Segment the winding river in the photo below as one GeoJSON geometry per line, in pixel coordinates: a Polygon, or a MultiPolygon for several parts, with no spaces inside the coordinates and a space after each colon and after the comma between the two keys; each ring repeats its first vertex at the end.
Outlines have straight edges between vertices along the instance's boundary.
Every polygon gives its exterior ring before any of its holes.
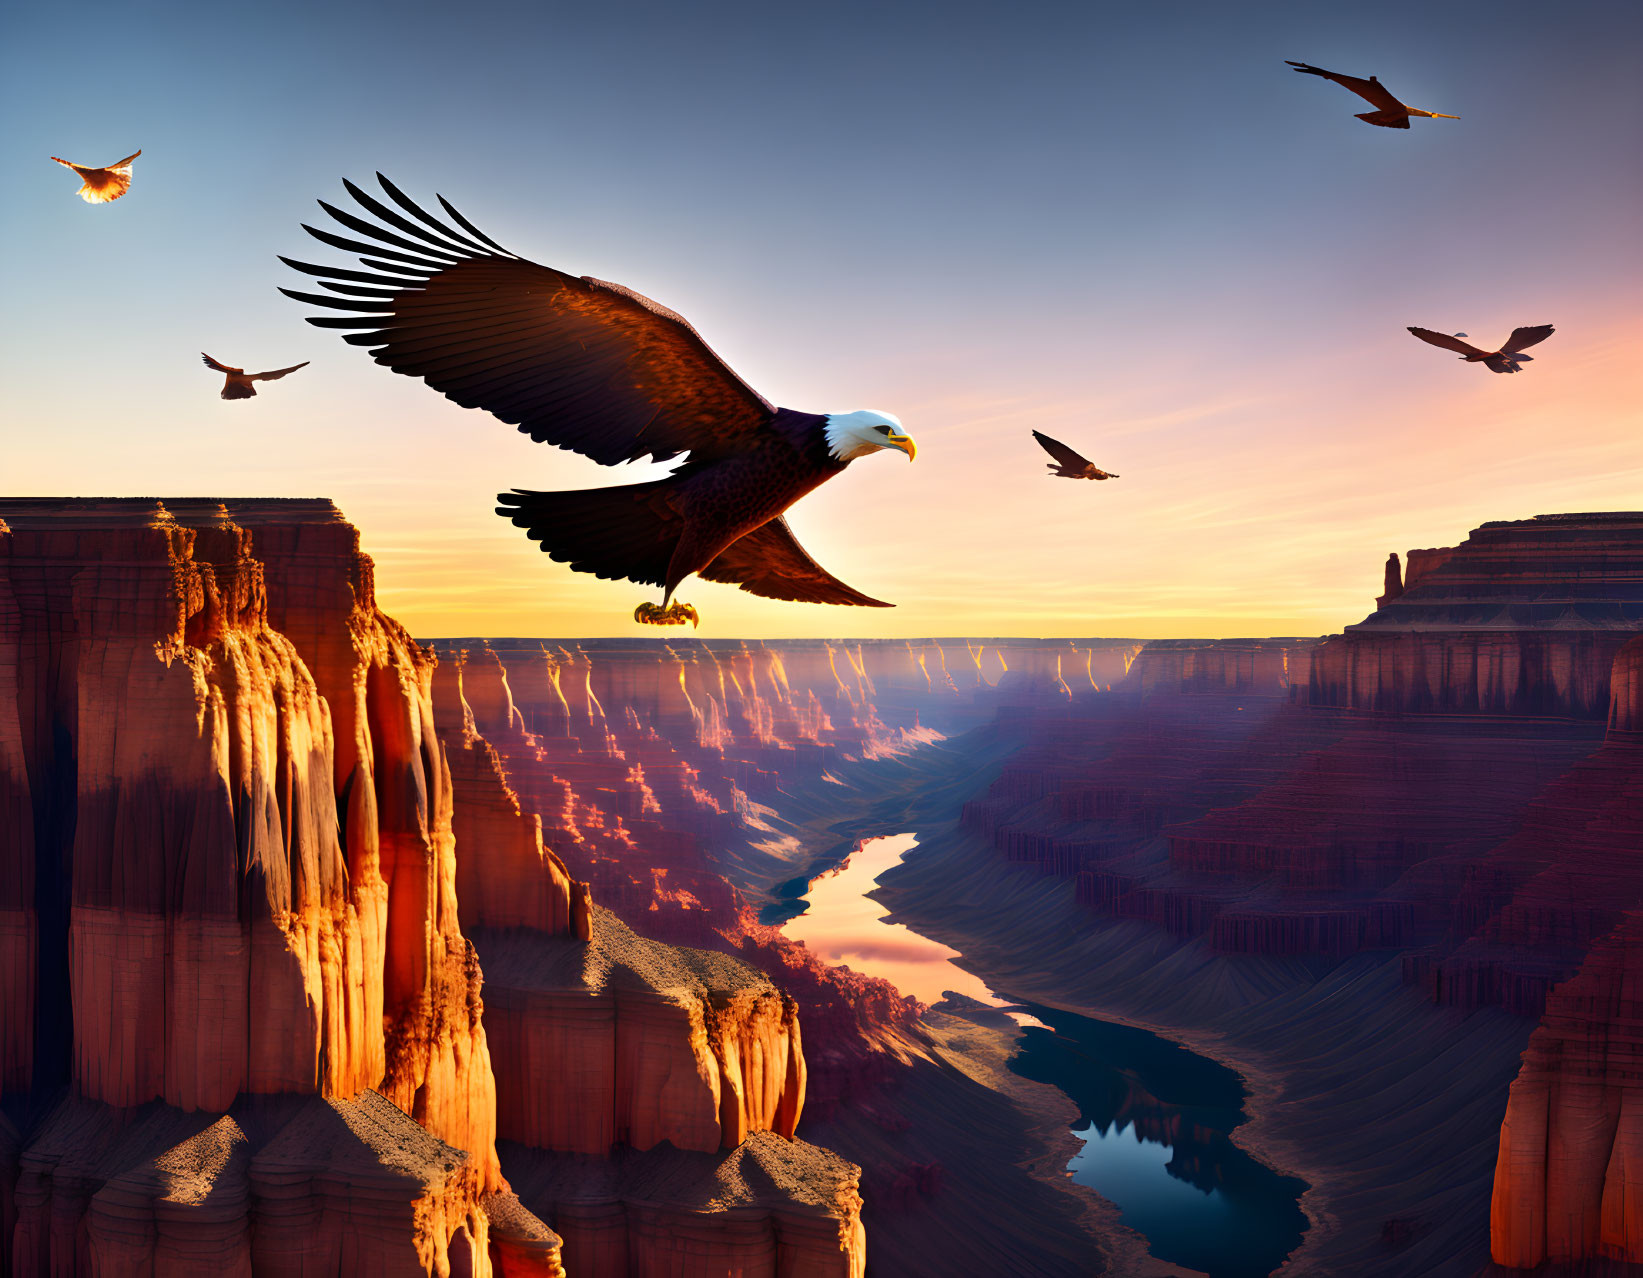
{"type": "Polygon", "coordinates": [[[869,896],[878,878],[916,844],[916,835],[900,834],[867,840],[842,866],[810,882],[789,885],[790,900],[775,905],[768,919],[826,959],[892,981],[902,992],[934,1004],[949,990],[1009,1011],[1023,1029],[1013,1069],[1024,1077],[1056,1086],[1078,1106],[1079,1118],[1072,1130],[1084,1143],[1067,1168],[1071,1176],[1118,1206],[1125,1223],[1145,1236],[1155,1257],[1219,1278],[1266,1278],[1299,1243],[1306,1221],[1297,1203],[1305,1184],[1280,1175],[1234,1146],[1228,1136],[1244,1119],[1244,1089],[1236,1072],[1150,1032],[1010,999],[955,963],[960,953],[885,917],[888,911],[869,896]]]}

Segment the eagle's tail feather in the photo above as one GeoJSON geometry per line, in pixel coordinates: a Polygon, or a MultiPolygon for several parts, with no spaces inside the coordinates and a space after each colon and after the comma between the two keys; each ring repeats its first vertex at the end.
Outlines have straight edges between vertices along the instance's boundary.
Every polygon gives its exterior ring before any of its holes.
{"type": "Polygon", "coordinates": [[[520,490],[499,494],[497,513],[510,519],[556,561],[569,563],[572,569],[607,579],[626,579],[653,586],[665,585],[668,568],[684,524],[668,500],[669,479],[642,484],[563,492],[540,492],[520,490]]]}
{"type": "Polygon", "coordinates": [[[233,382],[228,382],[221,391],[221,398],[225,400],[234,400],[254,397],[257,393],[254,387],[247,383],[233,382]]]}

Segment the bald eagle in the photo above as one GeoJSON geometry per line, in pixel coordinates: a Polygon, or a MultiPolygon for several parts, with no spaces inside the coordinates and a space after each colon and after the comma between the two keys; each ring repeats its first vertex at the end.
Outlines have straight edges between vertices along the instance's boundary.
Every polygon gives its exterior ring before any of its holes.
{"type": "Polygon", "coordinates": [[[1319,76],[1342,86],[1375,106],[1376,111],[1358,114],[1354,117],[1372,125],[1391,128],[1408,129],[1410,117],[1458,119],[1458,116],[1422,110],[1408,106],[1397,99],[1373,76],[1366,80],[1361,78],[1326,71],[1304,63],[1286,60],[1287,64],[1298,72],[1319,76]]]}
{"type": "Polygon", "coordinates": [[[695,609],[672,598],[682,581],[693,573],[767,598],[888,608],[832,576],[803,550],[782,516],[787,508],[858,458],[888,448],[916,456],[916,444],[896,417],[878,412],[809,413],[775,407],[739,378],[680,315],[621,285],[567,273],[518,257],[487,236],[438,196],[455,227],[428,214],[379,173],[378,180],[395,209],[345,180],[346,191],[375,222],[319,201],[335,221],[370,243],[304,225],[310,236],[358,256],[366,271],[280,259],[343,297],[280,290],[300,302],[352,314],[309,318],[315,326],[350,330],[344,340],[370,349],[377,363],[425,382],[461,406],[483,408],[537,441],[565,447],[607,466],[648,456],[662,462],[689,453],[686,461],[663,480],[567,493],[516,490],[498,495],[499,510],[551,556],[578,571],[665,588],[662,603],[638,605],[635,620],[656,624],[697,623],[695,609]]]}
{"type": "Polygon", "coordinates": [[[1548,325],[1517,327],[1501,348],[1494,352],[1486,352],[1461,339],[1465,334],[1449,335],[1413,326],[1408,327],[1409,332],[1424,342],[1459,353],[1465,362],[1483,363],[1495,373],[1519,373],[1521,362],[1533,362],[1533,357],[1521,353],[1524,348],[1543,341],[1554,333],[1554,325],[1548,325]]]}
{"type": "Polygon", "coordinates": [[[1032,433],[1039,444],[1056,460],[1047,467],[1053,476],[1100,481],[1121,476],[1100,469],[1070,447],[1034,429],[1032,433]]]}

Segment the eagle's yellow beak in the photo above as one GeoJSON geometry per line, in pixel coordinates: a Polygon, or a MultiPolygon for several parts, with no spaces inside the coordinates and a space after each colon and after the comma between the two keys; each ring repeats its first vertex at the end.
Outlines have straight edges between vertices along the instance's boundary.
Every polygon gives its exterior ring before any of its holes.
{"type": "Polygon", "coordinates": [[[917,444],[910,435],[893,433],[886,438],[887,446],[898,448],[906,453],[911,461],[917,458],[917,444]]]}

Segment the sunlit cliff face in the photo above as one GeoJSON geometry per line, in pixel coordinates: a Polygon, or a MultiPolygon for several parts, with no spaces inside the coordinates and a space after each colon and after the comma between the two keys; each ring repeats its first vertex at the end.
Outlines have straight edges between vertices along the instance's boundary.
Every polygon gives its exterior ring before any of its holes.
{"type": "Polygon", "coordinates": [[[847,462],[881,449],[896,448],[906,452],[911,461],[916,457],[917,447],[911,436],[905,433],[899,419],[892,415],[869,410],[858,410],[853,412],[828,414],[824,432],[833,457],[847,462]]]}

